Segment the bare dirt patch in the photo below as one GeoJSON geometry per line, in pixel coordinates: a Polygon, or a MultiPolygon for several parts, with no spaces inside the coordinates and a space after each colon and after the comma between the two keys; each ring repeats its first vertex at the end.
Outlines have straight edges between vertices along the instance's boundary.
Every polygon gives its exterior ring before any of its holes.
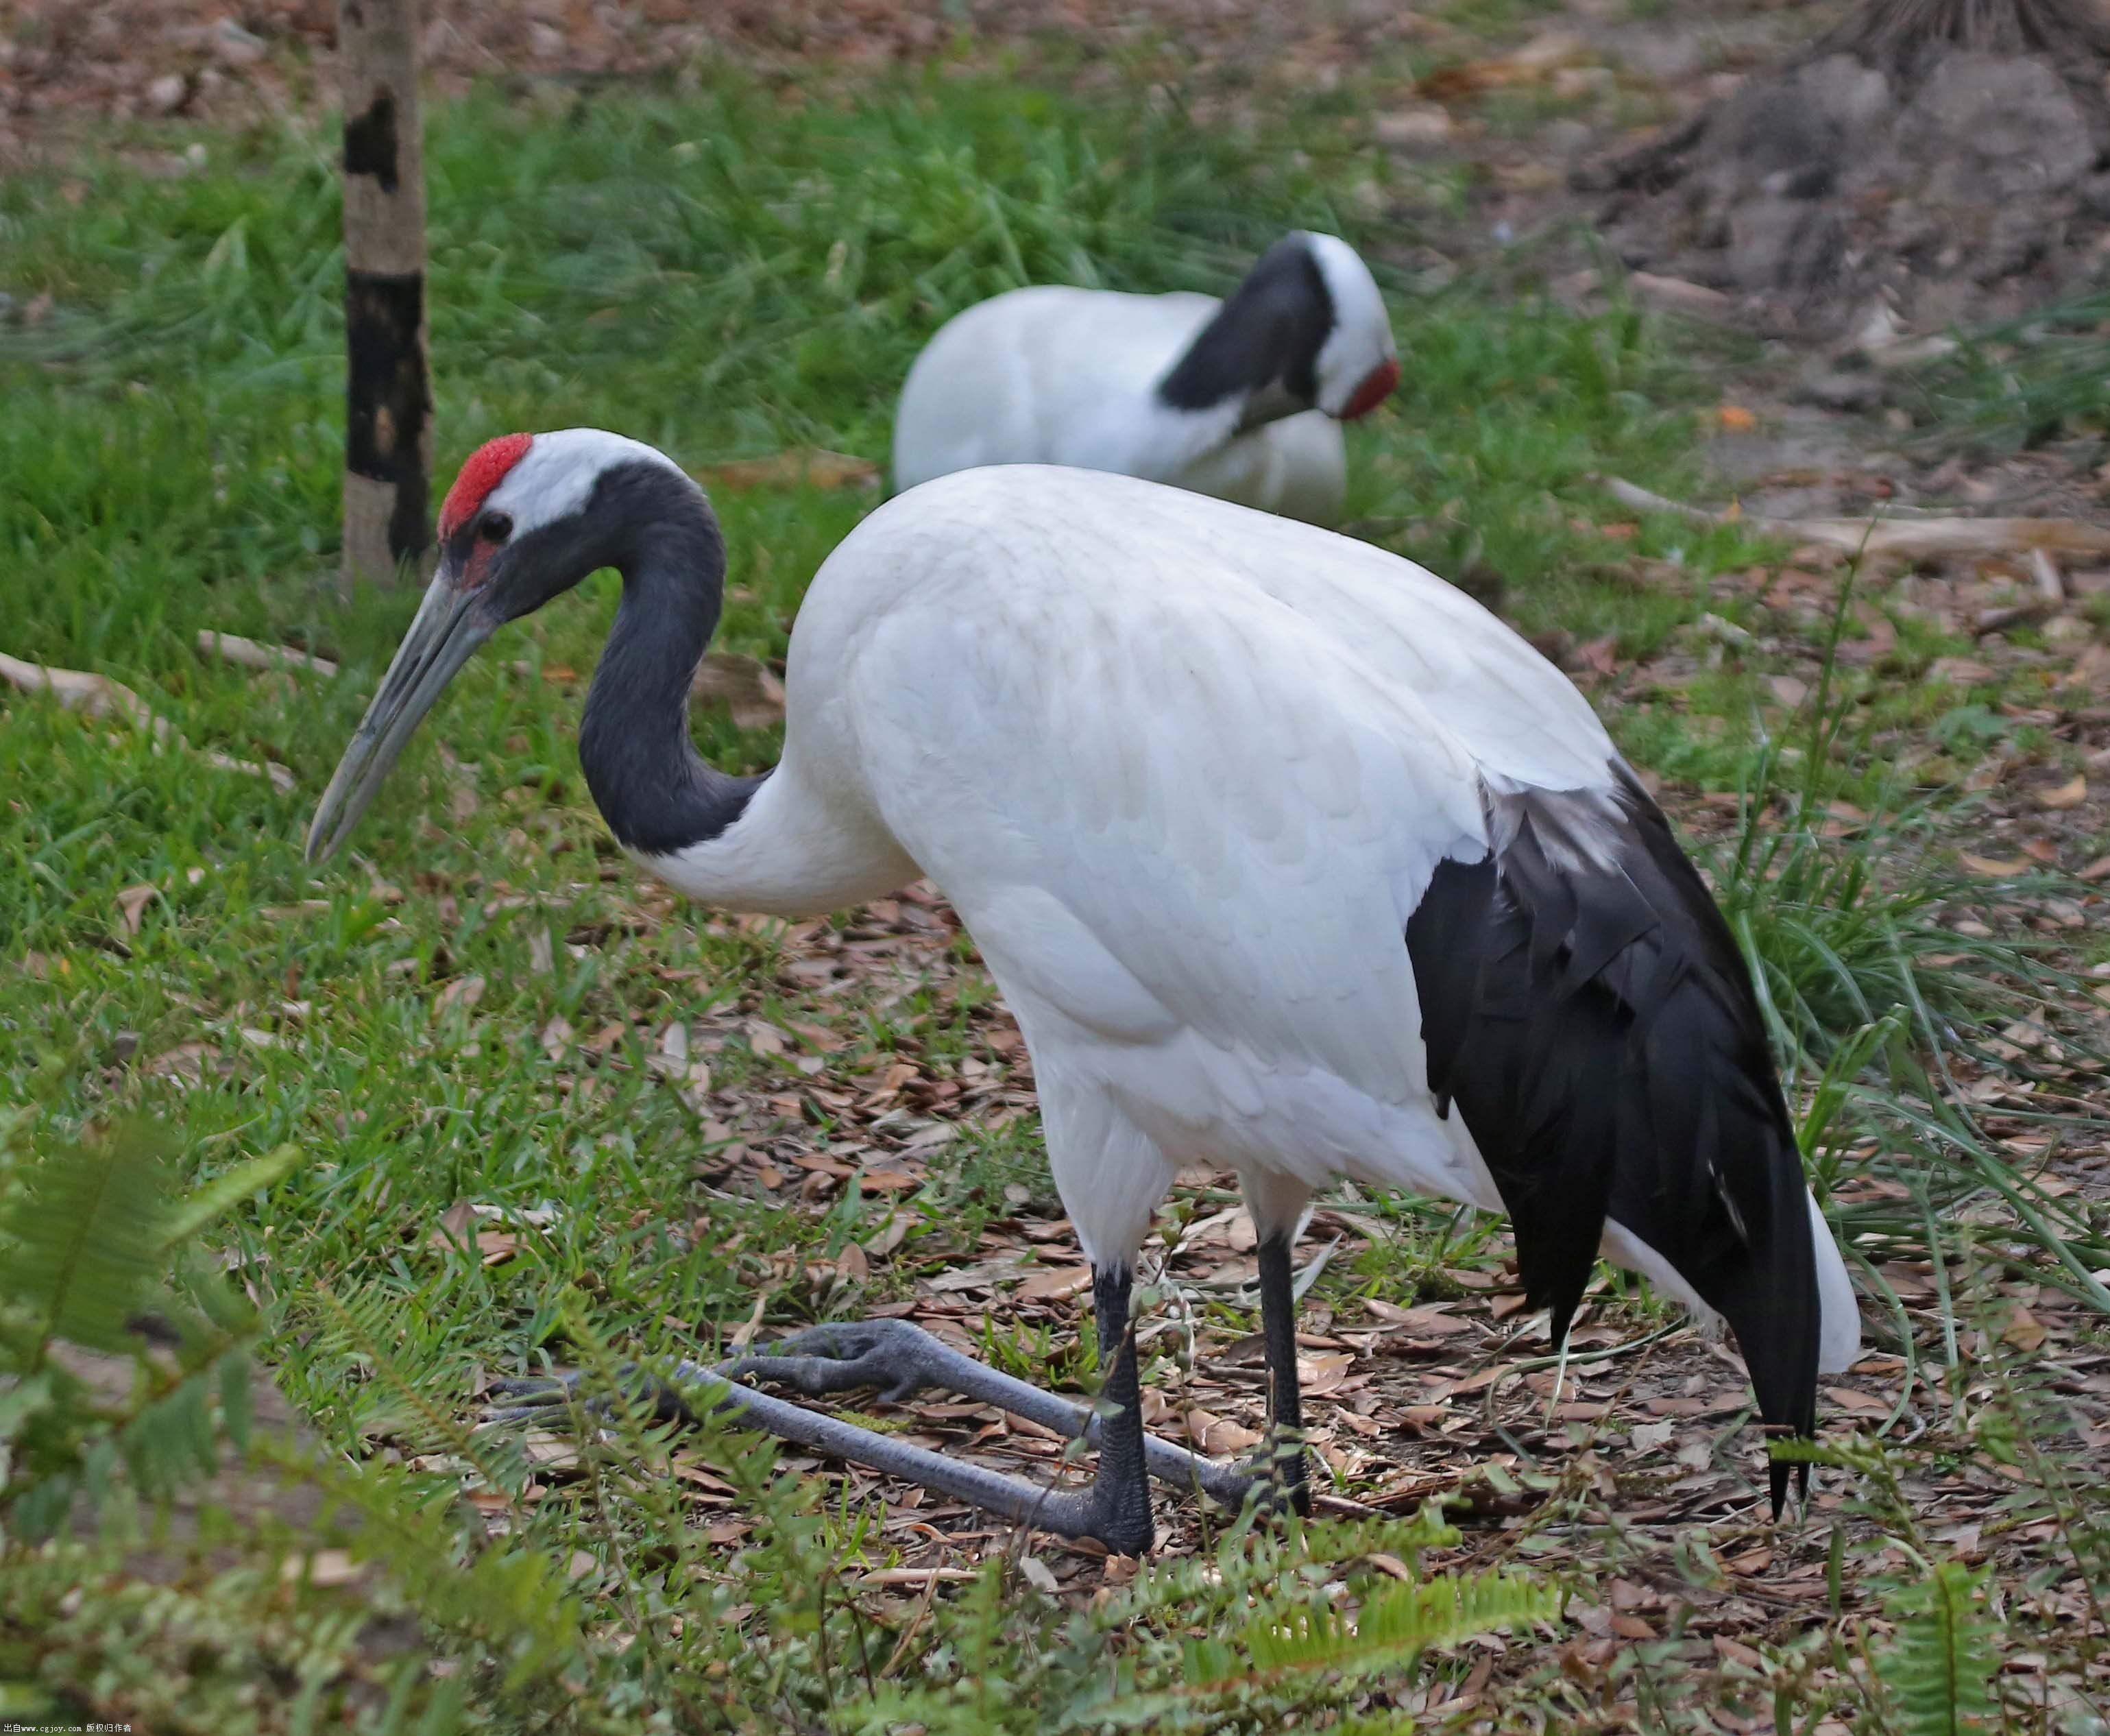
{"type": "Polygon", "coordinates": [[[2040,29],[2035,7],[1995,8],[1999,29],[1964,5],[1922,6],[1908,20],[1902,4],[1863,11],[1802,55],[1741,86],[1665,135],[1583,173],[1583,184],[1611,193],[1597,214],[1601,229],[1628,265],[1692,282],[1732,297],[1773,328],[1837,335],[1881,308],[1918,330],[2018,316],[2093,273],[2110,253],[2110,105],[2104,95],[2110,36],[2091,12],[2052,10],[2040,29]]]}

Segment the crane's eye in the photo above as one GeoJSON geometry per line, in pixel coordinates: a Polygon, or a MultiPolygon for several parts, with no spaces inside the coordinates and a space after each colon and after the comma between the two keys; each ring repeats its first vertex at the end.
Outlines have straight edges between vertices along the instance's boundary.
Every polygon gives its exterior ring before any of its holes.
{"type": "Polygon", "coordinates": [[[479,534],[482,540],[493,544],[503,543],[510,535],[514,528],[512,518],[503,513],[494,512],[484,514],[479,524],[479,534]]]}

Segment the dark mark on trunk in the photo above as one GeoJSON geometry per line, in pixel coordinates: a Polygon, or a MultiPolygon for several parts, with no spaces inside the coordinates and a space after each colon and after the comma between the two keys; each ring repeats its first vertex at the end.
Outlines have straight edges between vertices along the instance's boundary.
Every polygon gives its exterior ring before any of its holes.
{"type": "Polygon", "coordinates": [[[398,561],[418,555],[427,542],[428,483],[421,458],[425,427],[431,406],[419,338],[423,315],[423,275],[402,275],[347,270],[347,466],[354,474],[394,486],[396,492],[389,528],[390,552],[398,561]]]}
{"type": "Polygon", "coordinates": [[[360,116],[346,117],[344,130],[344,167],[346,175],[372,175],[385,193],[395,194],[399,186],[399,161],[396,105],[392,97],[383,92],[360,116]]]}

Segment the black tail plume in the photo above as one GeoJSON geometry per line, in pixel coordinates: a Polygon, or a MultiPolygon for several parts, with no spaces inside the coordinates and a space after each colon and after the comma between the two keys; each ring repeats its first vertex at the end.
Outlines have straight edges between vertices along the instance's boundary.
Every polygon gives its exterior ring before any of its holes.
{"type": "MultiPolygon", "coordinates": [[[[1444,1113],[1455,1103],[1492,1175],[1515,1229],[1520,1271],[1531,1305],[1547,1307],[1560,1343],[1589,1280],[1608,1216],[1666,1261],[1736,1334],[1766,1424],[1800,1436],[1813,1434],[1821,1311],[1805,1181],[1746,964],[1719,911],[1654,803],[1623,772],[1614,791],[1488,795],[1492,853],[1477,863],[1442,863],[1406,929],[1420,1004],[1431,1089],[1444,1113]]],[[[1789,1465],[1769,1467],[1776,1514],[1786,1498],[1789,1465]]]]}

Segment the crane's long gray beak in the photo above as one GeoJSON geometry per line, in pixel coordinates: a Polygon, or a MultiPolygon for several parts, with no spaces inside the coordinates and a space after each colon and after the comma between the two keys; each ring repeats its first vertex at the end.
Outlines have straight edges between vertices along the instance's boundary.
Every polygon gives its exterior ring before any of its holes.
{"type": "Polygon", "coordinates": [[[461,590],[455,574],[443,562],[321,800],[307,836],[306,854],[310,863],[323,860],[340,848],[374,797],[408,740],[454,675],[495,630],[495,624],[478,605],[479,593],[461,590]]]}

